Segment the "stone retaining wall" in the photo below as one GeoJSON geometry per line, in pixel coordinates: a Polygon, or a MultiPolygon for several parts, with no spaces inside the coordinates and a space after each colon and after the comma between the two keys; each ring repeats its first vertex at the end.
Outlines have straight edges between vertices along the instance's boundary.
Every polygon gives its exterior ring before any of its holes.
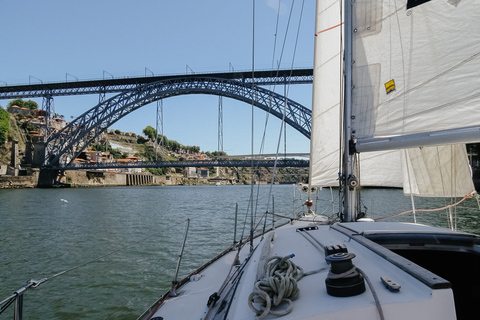
{"type": "Polygon", "coordinates": [[[38,179],[38,175],[33,175],[31,176],[0,176],[0,189],[6,189],[27,188],[33,188],[37,186],[38,179]]]}

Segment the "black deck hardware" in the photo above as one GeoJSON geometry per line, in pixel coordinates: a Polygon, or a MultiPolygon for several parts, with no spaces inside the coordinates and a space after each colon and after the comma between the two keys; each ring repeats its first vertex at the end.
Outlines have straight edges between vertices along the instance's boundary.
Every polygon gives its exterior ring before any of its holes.
{"type": "Polygon", "coordinates": [[[343,253],[348,253],[348,249],[347,249],[346,245],[342,244],[338,244],[338,245],[325,246],[325,256],[327,256],[338,253],[345,252],[343,253]]]}
{"type": "Polygon", "coordinates": [[[208,307],[213,306],[211,307],[215,306],[216,302],[218,301],[220,297],[217,292],[213,293],[209,298],[207,304],[208,307]]]}
{"type": "Polygon", "coordinates": [[[355,257],[355,254],[342,252],[327,256],[326,260],[330,262],[331,266],[330,272],[325,280],[326,288],[329,295],[337,297],[349,297],[362,294],[366,289],[363,275],[361,274],[353,264],[351,260],[355,257]]]}
{"type": "Polygon", "coordinates": [[[318,230],[318,226],[311,226],[307,227],[297,228],[296,231],[297,232],[303,231],[318,230]]]}

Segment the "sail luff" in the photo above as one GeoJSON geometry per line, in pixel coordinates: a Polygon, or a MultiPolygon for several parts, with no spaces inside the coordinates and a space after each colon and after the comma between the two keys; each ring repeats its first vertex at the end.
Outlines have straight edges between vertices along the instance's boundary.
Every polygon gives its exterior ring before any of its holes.
{"type": "MultiPolygon", "coordinates": [[[[310,185],[320,187],[339,187],[340,155],[341,136],[340,132],[342,119],[340,106],[343,102],[343,94],[344,80],[342,76],[344,68],[343,63],[343,13],[341,9],[342,0],[323,0],[317,2],[317,17],[316,21],[314,75],[312,109],[312,124],[310,170],[310,185]]],[[[388,151],[386,152],[374,152],[360,156],[361,183],[365,186],[380,187],[402,187],[402,180],[400,154],[388,151]],[[380,167],[379,163],[388,165],[380,167]]]]}

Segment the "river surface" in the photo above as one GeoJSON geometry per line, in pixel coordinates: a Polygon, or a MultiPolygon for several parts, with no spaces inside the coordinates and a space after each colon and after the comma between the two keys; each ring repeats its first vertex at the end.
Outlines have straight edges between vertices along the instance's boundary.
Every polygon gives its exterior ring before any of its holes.
{"type": "MultiPolygon", "coordinates": [[[[244,221],[250,221],[251,206],[248,202],[252,187],[237,186],[118,187],[100,188],[44,189],[0,190],[0,302],[25,285],[28,279],[50,279],[38,287],[27,291],[24,296],[23,319],[135,319],[170,288],[186,227],[186,221],[190,218],[190,227],[180,270],[179,280],[234,242],[235,202],[239,204],[238,215],[237,241],[244,230],[244,221]]],[[[268,196],[271,186],[253,186],[258,204],[253,206],[257,217],[267,210],[266,203],[270,198],[268,211],[280,214],[289,216],[303,209],[301,200],[293,201],[295,187],[290,185],[275,185],[272,196],[268,196]]],[[[377,218],[409,210],[411,202],[399,189],[365,189],[362,198],[363,204],[368,207],[367,216],[377,218]]],[[[454,210],[458,230],[480,234],[478,203],[475,199],[468,199],[454,210]]],[[[448,228],[447,213],[441,212],[417,213],[417,222],[448,228]]],[[[330,215],[336,210],[328,206],[332,201],[331,190],[325,189],[320,192],[317,211],[330,215]]],[[[440,207],[451,204],[439,199],[422,198],[415,201],[417,208],[440,207]]],[[[13,319],[13,307],[0,314],[0,319],[13,319]]],[[[390,220],[413,222],[412,214],[406,214],[390,220]]],[[[336,194],[334,190],[333,203],[337,205],[336,194]]]]}

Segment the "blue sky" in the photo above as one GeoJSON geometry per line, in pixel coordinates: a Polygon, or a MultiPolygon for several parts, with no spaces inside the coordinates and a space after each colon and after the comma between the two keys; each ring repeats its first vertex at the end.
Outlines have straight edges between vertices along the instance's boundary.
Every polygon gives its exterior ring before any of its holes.
{"type": "MultiPolygon", "coordinates": [[[[0,51],[0,86],[17,84],[97,79],[105,77],[117,77],[172,74],[194,73],[235,70],[252,70],[252,0],[140,0],[136,1],[116,0],[89,0],[75,1],[55,0],[1,1],[0,20],[3,26],[2,39],[3,47],[0,51]]],[[[280,62],[282,68],[296,68],[313,67],[314,0],[295,1],[283,55],[280,57],[292,1],[281,0],[278,31],[275,39],[278,0],[256,0],[255,13],[255,69],[268,69],[280,62]],[[295,41],[303,3],[303,12],[295,57],[293,61],[295,41]]],[[[164,100],[164,135],[186,145],[198,145],[204,152],[217,150],[218,97],[209,95],[185,95],[164,100]]],[[[250,105],[223,97],[224,150],[230,154],[247,154],[251,152],[252,113],[250,105]]],[[[156,102],[142,108],[117,122],[111,129],[139,133],[148,125],[155,127],[156,102]]],[[[70,120],[98,104],[98,95],[54,98],[55,111],[70,120]]],[[[287,131],[287,152],[309,152],[309,140],[288,126],[287,131]]],[[[272,153],[276,150],[280,124],[276,118],[270,116],[267,128],[265,153],[272,153]]],[[[296,85],[289,88],[289,98],[311,108],[311,85],[296,85]]],[[[254,151],[259,152],[266,112],[255,110],[254,133],[254,151]]],[[[8,100],[0,100],[0,105],[6,107],[8,100]]],[[[41,99],[32,99],[41,105],[41,99]]],[[[283,86],[276,91],[283,93],[283,86]]]]}

